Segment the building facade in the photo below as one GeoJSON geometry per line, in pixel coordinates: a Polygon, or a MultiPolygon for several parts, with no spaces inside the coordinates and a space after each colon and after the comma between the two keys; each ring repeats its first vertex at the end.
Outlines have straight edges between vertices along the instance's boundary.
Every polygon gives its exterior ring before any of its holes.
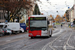
{"type": "MultiPolygon", "coordinates": [[[[36,4],[36,1],[39,1],[39,0],[5,0],[6,1],[14,2],[14,1],[26,1],[30,3],[30,5],[26,5],[28,7],[28,9],[23,9],[23,10],[21,10],[21,14],[23,15],[23,18],[21,20],[24,21],[24,19],[25,19],[25,23],[26,23],[26,20],[29,16],[33,15],[34,8],[36,4]],[[23,19],[23,18],[25,18],[23,19]]],[[[5,22],[5,19],[4,19],[4,12],[3,9],[0,9],[0,22],[5,22]]]]}
{"type": "Polygon", "coordinates": [[[74,8],[73,6],[70,10],[69,8],[69,21],[72,22],[74,21],[74,8]]]}
{"type": "Polygon", "coordinates": [[[3,8],[0,7],[0,22],[5,22],[4,13],[3,8]]]}
{"type": "MultiPolygon", "coordinates": [[[[26,5],[28,6],[28,9],[24,9],[25,11],[25,12],[22,19],[19,21],[22,22],[26,23],[26,19],[27,20],[29,16],[33,15],[33,12],[37,3],[36,1],[40,1],[38,0],[27,0],[30,2],[30,6],[26,5]]],[[[23,12],[22,10],[21,12],[23,12]]]]}

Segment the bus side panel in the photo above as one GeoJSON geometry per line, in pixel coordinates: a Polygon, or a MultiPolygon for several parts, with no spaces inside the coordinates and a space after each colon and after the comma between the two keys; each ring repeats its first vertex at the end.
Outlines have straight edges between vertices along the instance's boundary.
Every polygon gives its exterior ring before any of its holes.
{"type": "Polygon", "coordinates": [[[36,36],[41,36],[41,30],[37,30],[31,31],[29,29],[29,37],[36,36]]]}

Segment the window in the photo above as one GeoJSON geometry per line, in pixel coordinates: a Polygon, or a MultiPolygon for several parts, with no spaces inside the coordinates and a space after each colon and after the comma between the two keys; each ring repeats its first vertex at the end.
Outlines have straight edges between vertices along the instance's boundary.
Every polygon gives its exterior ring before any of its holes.
{"type": "Polygon", "coordinates": [[[4,19],[3,13],[1,11],[0,14],[0,19],[4,19]]]}
{"type": "Polygon", "coordinates": [[[3,25],[0,25],[0,28],[3,28],[3,25]]]}
{"type": "Polygon", "coordinates": [[[4,28],[7,28],[7,26],[6,24],[4,28]]]}
{"type": "Polygon", "coordinates": [[[46,30],[47,28],[47,21],[45,20],[38,20],[40,21],[36,20],[32,20],[31,22],[30,20],[30,30],[46,30]]]}
{"type": "Polygon", "coordinates": [[[1,18],[1,11],[0,13],[0,20],[1,18]]]}

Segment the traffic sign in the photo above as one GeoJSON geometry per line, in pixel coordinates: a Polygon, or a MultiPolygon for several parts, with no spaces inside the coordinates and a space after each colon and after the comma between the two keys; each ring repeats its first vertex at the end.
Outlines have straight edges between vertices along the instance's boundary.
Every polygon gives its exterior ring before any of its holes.
{"type": "Polygon", "coordinates": [[[5,22],[8,22],[6,19],[5,22]]]}
{"type": "Polygon", "coordinates": [[[69,6],[68,9],[70,8],[69,6]]]}

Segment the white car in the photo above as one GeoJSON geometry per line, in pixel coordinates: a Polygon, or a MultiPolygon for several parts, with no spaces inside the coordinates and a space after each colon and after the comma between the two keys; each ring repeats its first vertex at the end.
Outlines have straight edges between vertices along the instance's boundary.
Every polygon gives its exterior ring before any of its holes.
{"type": "Polygon", "coordinates": [[[11,29],[7,28],[4,29],[5,34],[10,34],[11,36],[12,33],[11,29]]]}
{"type": "Polygon", "coordinates": [[[20,23],[16,22],[7,22],[5,23],[0,23],[0,26],[3,26],[0,28],[8,28],[12,30],[13,31],[11,32],[16,34],[20,32],[20,23]]]}
{"type": "Polygon", "coordinates": [[[20,33],[23,33],[24,31],[24,29],[22,28],[20,28],[20,33]]]}

